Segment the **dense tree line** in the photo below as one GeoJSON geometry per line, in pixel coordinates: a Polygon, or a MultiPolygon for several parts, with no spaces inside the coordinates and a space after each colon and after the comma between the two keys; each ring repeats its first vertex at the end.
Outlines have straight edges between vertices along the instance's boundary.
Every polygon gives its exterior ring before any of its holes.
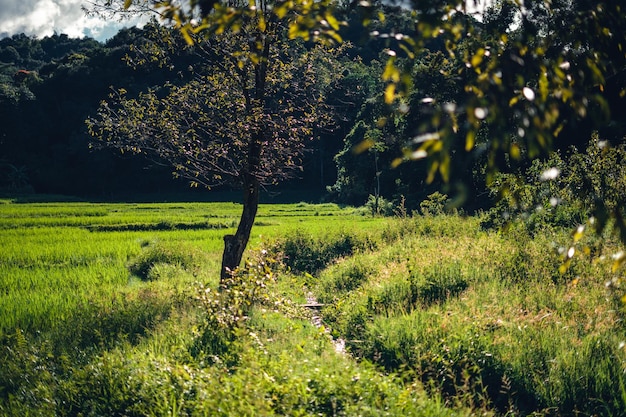
{"type": "MultiPolygon", "coordinates": [[[[0,40],[0,180],[4,189],[30,189],[34,191],[99,196],[141,192],[148,193],[185,190],[185,182],[172,179],[171,170],[148,159],[108,150],[93,150],[83,121],[96,113],[99,103],[111,93],[111,87],[124,88],[131,98],[154,87],[164,95],[170,85],[185,85],[197,77],[203,57],[182,47],[181,37],[167,45],[159,32],[162,28],[154,22],[141,29],[125,29],[105,43],[59,35],[38,39],[18,35],[0,40]]],[[[416,27],[410,10],[386,6],[384,21],[371,12],[369,26],[363,26],[363,13],[351,7],[341,12],[348,24],[339,29],[340,36],[351,44],[340,59],[341,68],[326,99],[335,120],[335,125],[317,133],[315,141],[308,143],[302,159],[303,171],[286,186],[326,193],[328,199],[353,204],[363,204],[371,194],[391,200],[404,196],[410,208],[417,208],[421,200],[441,186],[440,179],[424,160],[399,165],[397,161],[413,144],[427,142],[425,135],[433,118],[458,118],[442,122],[441,126],[457,125],[459,138],[473,122],[462,111],[456,115],[441,108],[454,102],[460,107],[467,105],[467,86],[481,83],[481,73],[473,70],[473,65],[483,65],[488,56],[478,55],[472,36],[459,40],[455,46],[456,54],[449,55],[443,39],[434,37],[413,58],[401,45],[403,37],[411,36],[416,27]],[[411,87],[400,105],[391,105],[384,100],[389,77],[394,78],[389,66],[389,51],[398,52],[394,66],[403,68],[403,77],[411,87]],[[360,145],[363,152],[354,152],[360,145]]],[[[617,49],[608,42],[603,52],[614,55],[614,69],[601,91],[593,91],[594,100],[587,109],[594,117],[571,117],[554,146],[564,150],[573,145],[584,148],[594,130],[599,130],[601,137],[618,143],[624,135],[623,98],[624,73],[617,49]],[[603,116],[602,102],[612,109],[610,117],[603,116]]],[[[489,33],[506,33],[512,39],[537,39],[548,30],[566,31],[566,24],[576,16],[578,3],[556,8],[548,13],[538,5],[527,10],[524,23],[515,25],[515,9],[500,6],[488,11],[480,22],[467,15],[455,15],[456,22],[489,40],[489,33]]],[[[463,154],[464,141],[457,141],[449,151],[455,161],[449,174],[465,179],[462,190],[449,188],[450,193],[461,192],[468,196],[466,204],[485,207],[485,198],[471,198],[487,190],[480,167],[488,162],[486,153],[463,154]]],[[[582,34],[571,33],[569,38],[545,53],[555,59],[563,48],[581,47],[582,34]]],[[[503,134],[486,125],[478,131],[477,143],[491,144],[490,136],[503,134]]],[[[511,163],[505,148],[495,154],[501,169],[511,163]]],[[[515,143],[518,128],[514,119],[507,135],[515,143]]],[[[513,170],[525,168],[514,162],[513,170]]]]}
{"type": "MultiPolygon", "coordinates": [[[[195,51],[186,50],[182,39],[172,39],[170,45],[162,40],[163,29],[154,22],[142,29],[124,29],[104,44],[91,39],[72,39],[65,35],[55,35],[41,39],[18,35],[0,41],[0,187],[8,192],[22,191],[102,197],[187,190],[185,182],[173,179],[169,168],[143,157],[139,158],[108,149],[93,149],[83,121],[96,113],[99,103],[113,92],[112,88],[123,87],[131,97],[155,87],[162,95],[169,85],[183,85],[198,77],[202,57],[195,51]]],[[[317,133],[315,141],[308,143],[303,155],[302,172],[284,186],[310,189],[317,195],[327,194],[328,198],[345,203],[364,204],[369,194],[380,193],[390,200],[404,194],[426,195],[421,188],[423,181],[416,180],[415,167],[392,169],[389,164],[402,148],[404,138],[397,131],[386,138],[374,162],[372,151],[357,155],[351,149],[372,132],[364,132],[362,126],[370,126],[387,111],[381,99],[384,86],[380,80],[388,42],[377,40],[363,41],[366,30],[352,28],[342,35],[353,42],[337,60],[342,69],[333,80],[326,100],[335,122],[317,133]],[[377,176],[376,163],[384,173],[377,176]]]]}
{"type": "MultiPolygon", "coordinates": [[[[124,29],[106,43],[100,43],[92,39],[73,39],[63,34],[37,39],[22,34],[0,40],[0,187],[8,192],[23,191],[105,197],[139,192],[145,193],[185,191],[185,182],[172,179],[171,169],[147,159],[104,149],[94,150],[84,124],[85,119],[95,114],[100,102],[111,94],[112,88],[123,87],[131,97],[156,87],[162,95],[169,85],[183,85],[199,75],[204,57],[194,51],[185,50],[182,39],[171,40],[177,45],[163,43],[161,28],[154,22],[141,29],[124,29]]],[[[335,181],[336,171],[334,157],[342,147],[342,139],[350,129],[365,100],[374,98],[378,91],[360,84],[364,76],[370,83],[379,78],[378,69],[370,63],[380,46],[366,45],[352,50],[342,58],[345,76],[335,79],[328,102],[336,118],[336,124],[318,133],[316,142],[309,143],[304,153],[303,170],[288,186],[307,187],[319,194],[335,181]],[[370,62],[364,62],[359,55],[369,56],[370,62]]]]}
{"type": "Polygon", "coordinates": [[[39,39],[18,35],[0,40],[0,158],[3,187],[49,193],[62,193],[74,195],[109,195],[113,193],[142,190],[154,191],[167,186],[170,175],[162,169],[144,172],[145,161],[128,161],[110,152],[91,152],[84,124],[85,118],[97,108],[98,104],[109,92],[110,86],[122,82],[138,90],[154,82],[162,82],[173,75],[166,68],[159,72],[134,70],[123,62],[132,42],[140,42],[144,32],[139,30],[124,30],[104,45],[90,39],[72,39],[62,34],[39,39]]]}

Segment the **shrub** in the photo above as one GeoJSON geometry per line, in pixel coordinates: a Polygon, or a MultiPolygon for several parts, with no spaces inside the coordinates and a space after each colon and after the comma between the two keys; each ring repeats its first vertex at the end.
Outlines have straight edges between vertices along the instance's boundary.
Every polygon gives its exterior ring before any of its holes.
{"type": "Polygon", "coordinates": [[[196,250],[183,246],[173,247],[160,242],[150,244],[146,244],[140,254],[133,260],[128,265],[129,272],[143,280],[153,280],[163,276],[162,270],[164,269],[163,265],[172,265],[184,269],[192,269],[197,267],[196,256],[196,250]]]}
{"type": "Polygon", "coordinates": [[[623,216],[624,198],[626,194],[626,145],[611,147],[594,133],[584,153],[572,147],[565,157],[555,151],[545,160],[534,159],[528,168],[517,173],[497,174],[490,185],[491,196],[497,199],[496,203],[483,219],[483,227],[502,227],[512,221],[520,221],[525,224],[529,233],[534,234],[547,228],[572,228],[585,223],[592,213],[596,218],[596,228],[601,231],[607,224],[608,218],[623,216]]]}
{"type": "Polygon", "coordinates": [[[375,243],[366,236],[358,236],[357,234],[341,232],[329,233],[319,237],[314,237],[301,231],[297,231],[284,238],[274,246],[273,251],[280,253],[284,264],[296,272],[304,272],[315,274],[334,261],[340,258],[352,255],[359,251],[367,249],[374,249],[375,243]]]}
{"type": "Polygon", "coordinates": [[[245,325],[250,311],[254,305],[262,303],[271,304],[271,295],[267,288],[268,284],[273,278],[272,267],[274,260],[268,257],[266,251],[261,251],[255,256],[246,261],[244,266],[235,270],[228,279],[222,281],[217,291],[203,285],[199,285],[198,299],[205,313],[204,319],[200,329],[200,335],[193,348],[195,355],[202,354],[214,362],[223,363],[229,366],[238,363],[241,346],[238,339],[247,332],[245,325]]]}
{"type": "Polygon", "coordinates": [[[365,205],[371,215],[376,216],[392,216],[396,214],[396,208],[393,202],[388,200],[381,196],[375,196],[370,194],[367,201],[365,205]]]}
{"type": "Polygon", "coordinates": [[[446,207],[449,201],[448,196],[437,191],[427,196],[427,198],[420,203],[420,209],[422,214],[426,216],[434,216],[444,214],[447,212],[446,207]]]}

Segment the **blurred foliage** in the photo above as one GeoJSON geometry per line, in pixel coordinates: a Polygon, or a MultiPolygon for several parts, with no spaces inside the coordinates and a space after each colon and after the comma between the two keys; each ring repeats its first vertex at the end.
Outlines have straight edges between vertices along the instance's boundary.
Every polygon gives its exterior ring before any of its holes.
{"type": "Polygon", "coordinates": [[[624,197],[626,193],[626,170],[623,165],[626,160],[626,148],[623,143],[613,147],[607,140],[601,140],[598,133],[594,133],[586,149],[582,152],[573,147],[563,154],[555,152],[545,159],[534,159],[527,168],[509,173],[497,173],[490,185],[490,191],[496,202],[495,206],[488,212],[484,220],[486,226],[504,226],[515,220],[521,219],[532,234],[547,227],[560,227],[575,228],[580,226],[579,234],[588,226],[601,236],[607,227],[613,225],[623,239],[624,197]]]}

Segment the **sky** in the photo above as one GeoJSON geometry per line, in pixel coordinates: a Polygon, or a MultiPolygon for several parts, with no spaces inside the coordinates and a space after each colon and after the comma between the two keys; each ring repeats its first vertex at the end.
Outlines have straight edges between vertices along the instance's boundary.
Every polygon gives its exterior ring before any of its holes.
{"type": "Polygon", "coordinates": [[[114,20],[105,20],[94,17],[88,17],[82,9],[82,5],[88,5],[85,0],[0,0],[0,38],[22,33],[31,36],[39,37],[50,36],[54,34],[66,34],[70,37],[91,37],[103,42],[112,37],[124,26],[133,26],[140,22],[138,20],[121,23],[114,20]]]}
{"type": "MultiPolygon", "coordinates": [[[[134,26],[141,23],[139,19],[122,23],[114,20],[105,20],[94,17],[88,17],[82,9],[83,5],[88,5],[87,0],[0,0],[0,39],[20,33],[24,33],[29,36],[42,37],[57,34],[66,34],[73,38],[91,37],[100,41],[104,41],[114,36],[123,26],[134,26]]],[[[480,0],[482,4],[491,0],[480,0]]],[[[468,1],[469,5],[473,5],[473,1],[468,1]]]]}

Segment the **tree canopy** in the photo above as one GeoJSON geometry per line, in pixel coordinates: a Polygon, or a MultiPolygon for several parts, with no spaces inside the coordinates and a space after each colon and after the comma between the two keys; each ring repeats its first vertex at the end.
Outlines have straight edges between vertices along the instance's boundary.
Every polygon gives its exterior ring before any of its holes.
{"type": "MultiPolygon", "coordinates": [[[[124,30],[104,46],[91,40],[75,41],[61,35],[38,41],[21,35],[0,41],[3,122],[1,144],[8,178],[18,177],[38,189],[73,190],[71,177],[87,182],[87,176],[69,174],[69,166],[105,170],[114,160],[87,152],[85,135],[73,123],[91,115],[111,84],[125,88],[126,94],[115,91],[110,110],[124,102],[129,112],[149,103],[161,106],[168,101],[172,111],[168,119],[196,118],[225,109],[238,112],[241,95],[233,103],[211,94],[217,86],[231,88],[236,84],[222,81],[205,68],[229,67],[232,75],[247,68],[251,87],[270,62],[264,55],[265,45],[274,45],[274,55],[297,60],[314,55],[313,41],[335,46],[348,41],[358,45],[346,51],[347,60],[324,76],[328,103],[338,117],[336,129],[313,132],[294,104],[300,101],[278,80],[283,76],[296,88],[296,81],[309,82],[306,73],[271,75],[262,113],[279,133],[284,126],[277,121],[284,116],[299,123],[300,133],[324,138],[312,143],[319,161],[305,152],[299,137],[293,142],[283,128],[274,151],[285,152],[255,175],[264,184],[283,178],[303,162],[306,177],[313,177],[310,166],[320,170],[323,185],[333,184],[327,168],[334,160],[340,175],[331,187],[332,197],[360,204],[376,189],[390,199],[406,195],[416,208],[420,200],[442,185],[463,195],[478,194],[498,181],[497,171],[524,172],[532,159],[547,157],[551,149],[567,150],[571,144],[583,150],[595,130],[606,150],[624,138],[625,55],[623,46],[624,10],[618,3],[575,0],[536,1],[526,5],[510,0],[482,3],[486,10],[473,13],[474,1],[439,1],[392,4],[373,2],[346,3],[294,1],[272,3],[224,2],[159,3],[124,1],[102,3],[109,12],[152,12],[162,23],[179,28],[178,41],[166,43],[154,22],[145,29],[124,30]],[[198,108],[202,94],[209,94],[212,110],[198,108]],[[232,43],[224,52],[210,51],[203,44],[224,47],[226,38],[232,43]],[[289,47],[277,48],[275,40],[289,41],[289,47]],[[123,58],[129,67],[112,65],[123,58]],[[190,100],[187,109],[180,102],[190,100]],[[52,162],[45,156],[55,153],[52,162]]],[[[626,230],[618,204],[604,204],[602,195],[588,189],[594,218],[617,218],[617,227],[626,230]]],[[[210,186],[235,179],[232,175],[195,175],[192,160],[177,166],[179,175],[210,186]]],[[[237,129],[232,119],[224,118],[204,121],[223,137],[237,129]]],[[[181,149],[207,134],[197,127],[190,131],[177,138],[181,149]]],[[[245,157],[246,148],[225,140],[232,147],[229,158],[245,157]]],[[[321,91],[315,81],[302,91],[321,91]]],[[[515,193],[505,185],[499,194],[515,193]]],[[[161,128],[155,137],[174,131],[161,128]]],[[[143,125],[144,133],[159,123],[143,125]]],[[[246,166],[242,158],[235,165],[246,166]]]]}
{"type": "MultiPolygon", "coordinates": [[[[408,160],[428,156],[431,178],[437,174],[448,180],[450,168],[450,153],[461,139],[466,152],[488,152],[490,166],[497,168],[498,153],[507,153],[514,159],[540,156],[553,146],[560,134],[572,130],[585,118],[595,127],[601,127],[611,120],[611,105],[625,94],[622,81],[626,60],[621,34],[625,30],[622,6],[613,2],[590,2],[582,0],[540,1],[527,5],[511,0],[482,4],[487,10],[476,19],[469,11],[480,1],[451,0],[401,4],[411,12],[409,22],[404,21],[401,28],[389,27],[385,34],[373,29],[369,36],[388,41],[388,60],[382,78],[386,82],[385,101],[400,111],[406,108],[406,98],[413,88],[413,82],[407,70],[407,62],[416,60],[427,45],[437,41],[451,58],[463,60],[464,66],[451,69],[465,82],[462,93],[455,101],[431,100],[432,116],[420,126],[405,156],[408,160]],[[491,133],[486,140],[480,141],[480,132],[487,124],[491,133]],[[619,86],[606,95],[607,87],[619,86]]],[[[219,34],[225,31],[239,32],[246,21],[254,20],[260,33],[264,32],[268,23],[276,19],[286,19],[289,26],[288,34],[291,38],[318,39],[328,42],[341,42],[341,24],[347,24],[346,10],[358,10],[360,23],[366,26],[373,21],[386,19],[384,9],[371,2],[354,3],[344,7],[338,3],[292,0],[273,4],[269,9],[265,3],[212,2],[190,1],[187,8],[170,1],[160,2],[157,10],[162,17],[179,28],[188,41],[192,42],[191,33],[219,34]]],[[[123,5],[127,9],[141,3],[126,0],[123,5]]]]}

